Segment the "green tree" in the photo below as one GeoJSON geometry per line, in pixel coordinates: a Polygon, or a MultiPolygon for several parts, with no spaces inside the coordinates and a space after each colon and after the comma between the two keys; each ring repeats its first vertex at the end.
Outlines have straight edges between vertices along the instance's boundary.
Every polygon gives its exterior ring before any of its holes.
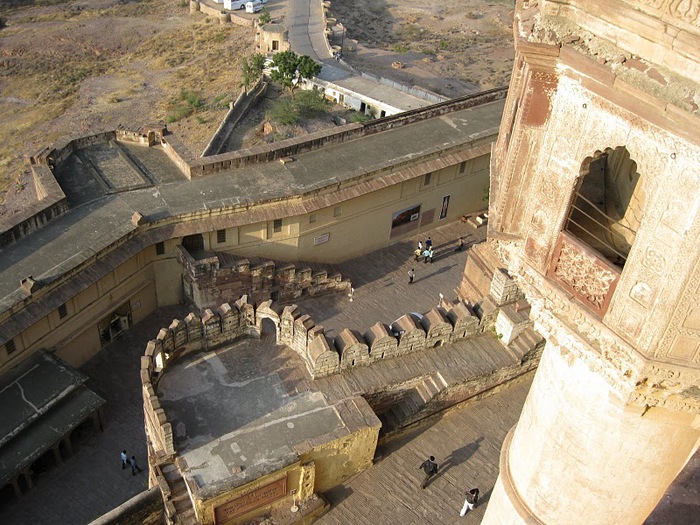
{"type": "Polygon", "coordinates": [[[263,26],[271,21],[271,15],[267,8],[263,8],[259,17],[258,22],[259,26],[263,26]]]}
{"type": "Polygon", "coordinates": [[[321,65],[316,63],[313,59],[306,55],[301,56],[292,51],[284,51],[274,55],[272,65],[271,76],[272,80],[280,83],[284,88],[289,90],[294,99],[294,90],[305,80],[319,74],[321,70],[321,65]]]}
{"type": "Polygon", "coordinates": [[[255,53],[250,58],[244,57],[242,62],[243,84],[247,92],[253,82],[260,77],[265,65],[266,56],[260,53],[255,53]]]}

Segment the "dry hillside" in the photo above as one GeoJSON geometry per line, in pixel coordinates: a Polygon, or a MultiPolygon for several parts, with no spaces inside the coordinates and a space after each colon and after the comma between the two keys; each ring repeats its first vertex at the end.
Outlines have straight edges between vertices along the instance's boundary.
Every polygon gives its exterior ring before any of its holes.
{"type": "MultiPolygon", "coordinates": [[[[253,30],[230,24],[224,25],[199,13],[190,16],[188,0],[0,0],[0,205],[0,221],[36,197],[25,171],[24,157],[68,135],[80,135],[120,126],[134,130],[147,123],[164,122],[197,154],[202,151],[225,114],[228,102],[236,98],[241,85],[240,58],[253,51],[253,30]]],[[[345,58],[358,68],[422,87],[449,97],[507,84],[513,56],[511,27],[513,0],[443,0],[422,5],[412,0],[332,0],[330,13],[346,26],[345,58]],[[391,66],[398,61],[405,67],[398,70],[391,66]]],[[[273,16],[283,16],[285,0],[274,0],[273,16]]]]}

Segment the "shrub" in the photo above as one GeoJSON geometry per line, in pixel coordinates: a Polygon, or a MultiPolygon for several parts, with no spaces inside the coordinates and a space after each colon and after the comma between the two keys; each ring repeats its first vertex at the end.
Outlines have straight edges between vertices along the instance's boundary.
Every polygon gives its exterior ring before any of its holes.
{"type": "Polygon", "coordinates": [[[293,102],[301,116],[306,117],[312,117],[320,113],[327,111],[330,106],[330,102],[324,97],[322,93],[312,90],[305,90],[300,92],[299,92],[293,102]]]}
{"type": "Polygon", "coordinates": [[[283,125],[291,125],[295,124],[299,121],[300,117],[299,109],[295,105],[291,99],[282,99],[268,111],[267,118],[271,121],[283,125]]]}

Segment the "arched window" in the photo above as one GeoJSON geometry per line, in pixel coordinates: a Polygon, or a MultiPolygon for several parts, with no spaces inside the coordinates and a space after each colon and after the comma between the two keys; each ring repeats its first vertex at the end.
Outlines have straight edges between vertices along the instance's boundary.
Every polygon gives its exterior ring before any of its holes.
{"type": "Polygon", "coordinates": [[[636,164],[625,147],[618,147],[600,152],[584,161],[581,168],[581,175],[572,200],[565,226],[565,230],[595,250],[608,260],[620,268],[624,266],[640,225],[646,198],[636,164]]]}

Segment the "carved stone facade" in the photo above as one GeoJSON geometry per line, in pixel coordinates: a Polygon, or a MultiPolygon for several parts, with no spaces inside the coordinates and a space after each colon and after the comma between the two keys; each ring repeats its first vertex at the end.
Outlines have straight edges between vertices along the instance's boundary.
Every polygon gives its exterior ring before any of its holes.
{"type": "Polygon", "coordinates": [[[696,241],[700,233],[700,154],[697,81],[700,59],[699,1],[662,0],[595,2],[573,0],[528,2],[520,0],[515,10],[516,62],[498,141],[493,150],[489,234],[500,260],[528,299],[535,327],[547,340],[543,362],[518,423],[502,450],[501,473],[483,523],[566,523],[585,512],[589,521],[599,523],[641,523],[696,448],[700,431],[700,256],[696,241]],[[610,203],[628,188],[609,190],[619,173],[607,163],[598,179],[590,175],[592,162],[620,151],[638,176],[621,206],[633,207],[635,231],[622,224],[632,247],[615,257],[602,251],[615,231],[610,203]],[[571,226],[576,206],[584,193],[603,219],[587,215],[578,231],[571,226]],[[569,488],[552,502],[551,485],[569,488]],[[634,32],[639,45],[631,45],[634,32]]]}

